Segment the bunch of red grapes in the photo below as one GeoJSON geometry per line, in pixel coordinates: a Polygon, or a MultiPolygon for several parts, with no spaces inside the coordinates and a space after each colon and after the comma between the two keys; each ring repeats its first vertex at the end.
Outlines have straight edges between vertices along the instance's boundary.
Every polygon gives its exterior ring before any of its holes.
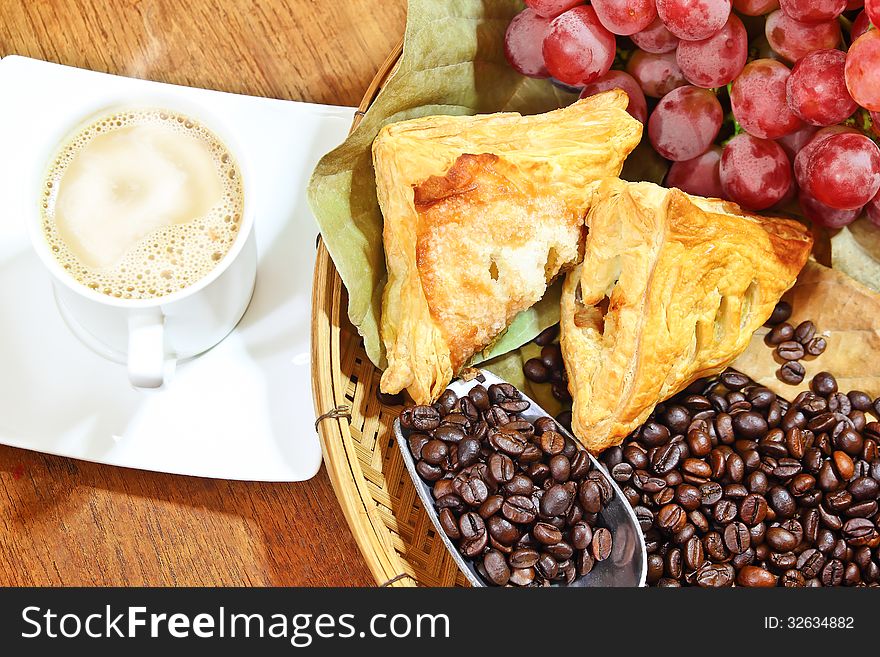
{"type": "Polygon", "coordinates": [[[752,211],[783,208],[798,199],[803,216],[830,229],[843,227],[863,214],[880,226],[880,149],[875,141],[880,135],[880,28],[880,0],[591,0],[525,0],[528,7],[514,18],[507,31],[505,45],[509,63],[524,76],[551,79],[555,84],[580,90],[581,98],[618,87],[629,95],[628,113],[647,125],[647,136],[655,151],[672,162],[664,184],[697,195],[729,199],[752,211]]]}

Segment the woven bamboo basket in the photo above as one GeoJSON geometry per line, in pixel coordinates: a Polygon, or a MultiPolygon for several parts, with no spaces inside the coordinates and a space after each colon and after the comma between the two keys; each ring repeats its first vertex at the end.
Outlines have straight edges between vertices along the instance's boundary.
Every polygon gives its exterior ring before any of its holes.
{"type": "MultiPolygon", "coordinates": [[[[319,243],[313,284],[312,355],[312,385],[319,432],[328,473],[346,519],[366,562],[378,585],[401,586],[447,586],[467,584],[434,529],[418,498],[393,437],[392,424],[400,409],[381,405],[376,398],[380,374],[367,357],[360,337],[347,319],[347,298],[343,284],[324,245],[319,243]]],[[[354,128],[394,70],[402,51],[400,43],[384,62],[367,91],[355,117],[354,128]]]]}

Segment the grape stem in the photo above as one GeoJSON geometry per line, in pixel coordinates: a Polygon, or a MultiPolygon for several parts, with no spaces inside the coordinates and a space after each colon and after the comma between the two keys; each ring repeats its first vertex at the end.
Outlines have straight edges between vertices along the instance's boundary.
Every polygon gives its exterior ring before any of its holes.
{"type": "Polygon", "coordinates": [[[862,132],[880,146],[880,135],[875,130],[874,123],[869,112],[863,108],[859,108],[851,117],[844,121],[844,125],[855,128],[862,132]]]}

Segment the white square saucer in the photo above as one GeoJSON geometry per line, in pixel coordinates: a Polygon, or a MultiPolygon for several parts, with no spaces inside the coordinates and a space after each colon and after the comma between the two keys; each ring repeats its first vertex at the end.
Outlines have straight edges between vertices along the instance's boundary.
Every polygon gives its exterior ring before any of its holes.
{"type": "Polygon", "coordinates": [[[103,74],[10,55],[0,61],[0,85],[4,96],[0,111],[0,444],[125,467],[218,478],[263,481],[302,481],[315,475],[321,464],[321,450],[314,426],[310,365],[311,290],[318,228],[306,202],[305,188],[315,162],[347,136],[354,109],[243,96],[103,74]],[[251,169],[259,259],[256,289],[250,306],[239,326],[221,343],[200,357],[178,364],[172,380],[162,390],[148,392],[133,389],[124,367],[97,355],[71,334],[56,307],[49,278],[30,246],[24,219],[31,211],[27,175],[60,137],[58,131],[88,116],[95,106],[154,93],[206,108],[210,115],[235,128],[238,146],[251,169]]]}

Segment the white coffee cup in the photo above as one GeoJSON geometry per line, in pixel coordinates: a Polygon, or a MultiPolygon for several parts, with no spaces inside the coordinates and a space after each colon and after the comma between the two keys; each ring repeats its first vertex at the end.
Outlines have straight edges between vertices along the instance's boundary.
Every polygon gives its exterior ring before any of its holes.
{"type": "MultiPolygon", "coordinates": [[[[196,119],[223,141],[238,164],[244,188],[241,224],[236,238],[226,254],[206,276],[183,289],[165,296],[147,299],[123,299],[105,295],[75,280],[54,257],[42,229],[39,211],[50,155],[38,159],[41,167],[34,173],[32,213],[28,213],[27,220],[30,239],[37,254],[50,275],[59,310],[73,333],[100,355],[128,366],[129,381],[137,388],[159,388],[176,361],[196,356],[215,346],[235,328],[249,305],[255,285],[257,259],[252,198],[246,163],[228,131],[205,117],[203,111],[161,98],[141,100],[134,104],[123,99],[120,103],[95,110],[94,115],[112,111],[118,107],[147,106],[166,108],[196,119]]],[[[73,133],[80,121],[65,134],[73,133]]]]}

